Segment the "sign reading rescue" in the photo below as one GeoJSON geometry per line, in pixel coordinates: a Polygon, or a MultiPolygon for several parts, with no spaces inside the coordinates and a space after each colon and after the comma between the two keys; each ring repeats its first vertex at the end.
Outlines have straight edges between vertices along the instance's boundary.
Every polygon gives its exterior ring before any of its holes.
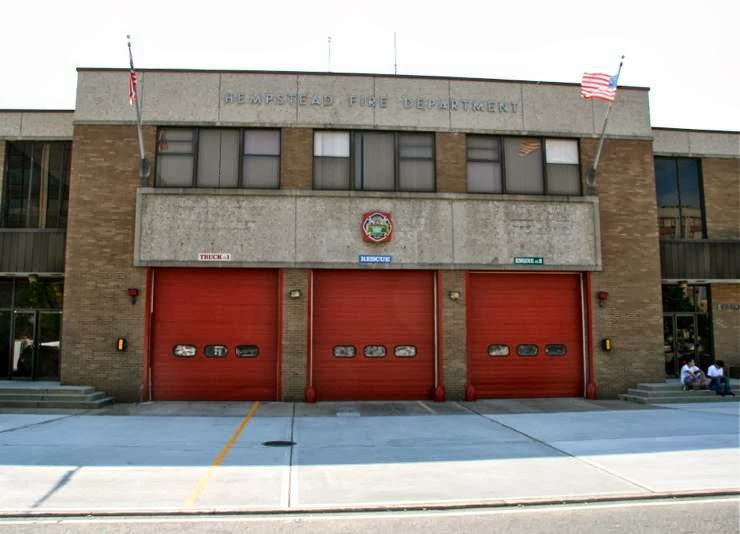
{"type": "Polygon", "coordinates": [[[363,240],[367,242],[376,243],[382,243],[391,241],[393,232],[392,216],[391,212],[377,211],[369,211],[362,215],[361,227],[363,240]]]}
{"type": "Polygon", "coordinates": [[[231,261],[231,253],[212,253],[198,253],[198,261],[208,262],[209,261],[231,261]]]}

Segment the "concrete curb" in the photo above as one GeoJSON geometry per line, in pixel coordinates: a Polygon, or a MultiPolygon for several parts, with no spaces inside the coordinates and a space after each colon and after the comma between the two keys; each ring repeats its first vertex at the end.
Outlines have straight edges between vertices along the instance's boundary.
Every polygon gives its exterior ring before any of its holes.
{"type": "Polygon", "coordinates": [[[694,491],[639,493],[627,493],[615,495],[551,498],[496,499],[472,501],[464,503],[423,503],[388,505],[374,505],[280,508],[247,509],[172,509],[121,511],[34,511],[16,512],[0,511],[0,521],[7,519],[32,518],[105,518],[128,517],[162,517],[233,516],[239,515],[262,516],[281,515],[286,516],[304,514],[312,515],[426,511],[446,511],[463,510],[578,505],[590,505],[608,503],[633,502],[646,502],[673,499],[740,497],[740,489],[717,489],[694,491]]]}

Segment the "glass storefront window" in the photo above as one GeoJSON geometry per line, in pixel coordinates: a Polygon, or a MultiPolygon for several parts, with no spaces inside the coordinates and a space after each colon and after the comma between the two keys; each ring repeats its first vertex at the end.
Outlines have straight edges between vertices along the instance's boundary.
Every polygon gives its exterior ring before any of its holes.
{"type": "Polygon", "coordinates": [[[707,286],[699,285],[663,285],[662,290],[663,312],[685,312],[708,313],[709,309],[709,304],[707,286]]]}
{"type": "Polygon", "coordinates": [[[661,239],[704,239],[704,222],[701,173],[699,160],[688,158],[675,158],[657,157],[654,162],[659,224],[659,231],[661,239]]]}
{"type": "Polygon", "coordinates": [[[63,279],[35,278],[31,280],[18,278],[15,284],[15,308],[42,308],[61,309],[63,302],[63,279]]]}

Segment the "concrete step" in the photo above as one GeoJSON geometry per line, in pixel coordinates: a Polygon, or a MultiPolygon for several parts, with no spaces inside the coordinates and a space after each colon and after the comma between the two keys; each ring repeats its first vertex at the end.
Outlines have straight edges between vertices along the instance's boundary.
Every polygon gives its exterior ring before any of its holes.
{"type": "Polygon", "coordinates": [[[0,408],[6,409],[11,408],[47,408],[70,409],[96,409],[113,403],[115,398],[105,396],[95,400],[4,400],[0,401],[0,408]]]}
{"type": "Polygon", "coordinates": [[[52,394],[61,396],[64,395],[69,395],[74,396],[91,394],[95,392],[95,388],[88,386],[63,386],[43,388],[39,388],[20,386],[0,386],[0,394],[52,394]]]}
{"type": "MultiPolygon", "coordinates": [[[[677,380],[664,383],[640,383],[637,385],[637,389],[653,391],[682,391],[682,385],[677,380]]],[[[740,390],[740,380],[731,379],[730,384],[733,390],[740,390]]]]}
{"type": "Polygon", "coordinates": [[[679,395],[655,397],[649,397],[626,394],[620,394],[618,398],[627,401],[645,404],[681,403],[722,402],[736,402],[740,401],[740,396],[727,396],[723,397],[715,394],[710,395],[692,396],[688,391],[683,394],[679,395]]]}
{"type": "Polygon", "coordinates": [[[0,390],[0,403],[6,401],[25,400],[38,401],[47,400],[51,401],[54,400],[63,402],[72,401],[95,401],[106,397],[105,392],[96,392],[91,388],[88,389],[92,390],[88,393],[74,395],[68,392],[57,392],[53,391],[45,392],[26,393],[11,392],[0,390]]]}
{"type": "Polygon", "coordinates": [[[672,390],[648,390],[629,388],[627,394],[643,397],[659,399],[666,397],[688,394],[695,396],[717,395],[713,390],[692,390],[684,392],[682,389],[672,390]]]}

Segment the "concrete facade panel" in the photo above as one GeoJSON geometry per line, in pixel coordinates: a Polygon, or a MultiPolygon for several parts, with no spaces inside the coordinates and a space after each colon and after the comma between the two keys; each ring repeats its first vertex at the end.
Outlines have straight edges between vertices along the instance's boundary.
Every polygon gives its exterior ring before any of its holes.
{"type": "Polygon", "coordinates": [[[529,84],[522,84],[523,129],[526,133],[542,132],[572,136],[583,135],[587,136],[595,133],[592,102],[579,97],[579,87],[529,84]]]}
{"type": "MultiPolygon", "coordinates": [[[[128,94],[128,71],[78,71],[77,96],[73,121],[107,123],[105,122],[132,123],[136,122],[136,113],[134,108],[129,105],[128,94]]],[[[138,72],[138,79],[142,104],[146,105],[146,95],[148,88],[148,72],[138,72]]]]}
{"type": "Polygon", "coordinates": [[[20,137],[26,139],[42,139],[46,140],[63,139],[71,140],[73,137],[73,111],[68,112],[26,112],[22,114],[21,132],[20,137]]]}
{"type": "Polygon", "coordinates": [[[656,155],[688,155],[690,152],[689,135],[688,131],[653,129],[653,150],[656,155]]]}
{"type": "Polygon", "coordinates": [[[450,88],[450,82],[446,80],[384,77],[376,77],[374,81],[376,96],[387,96],[387,107],[376,109],[375,114],[375,126],[382,128],[391,128],[398,127],[425,130],[446,130],[450,128],[450,110],[440,109],[436,103],[451,99],[450,88]],[[431,100],[435,101],[433,106],[431,100]]]}
{"type": "Polygon", "coordinates": [[[0,112],[0,138],[7,138],[14,139],[20,137],[21,133],[21,112],[0,112]]]}
{"type": "Polygon", "coordinates": [[[696,155],[721,157],[740,158],[740,133],[729,132],[725,133],[715,132],[688,132],[690,153],[696,155]]]}
{"type": "Polygon", "coordinates": [[[155,264],[159,262],[188,263],[198,263],[199,253],[229,253],[234,262],[256,263],[261,262],[288,264],[293,261],[295,219],[292,199],[263,196],[258,197],[209,194],[202,190],[197,194],[171,195],[151,195],[139,194],[140,220],[137,226],[138,244],[137,260],[143,264],[155,264]]]}
{"type": "Polygon", "coordinates": [[[264,74],[222,73],[220,95],[216,96],[214,101],[220,106],[220,112],[219,119],[222,124],[241,124],[277,126],[281,125],[292,126],[296,125],[298,104],[296,100],[291,101],[286,97],[298,94],[298,76],[289,74],[264,74]],[[233,99],[229,103],[227,99],[228,95],[232,95],[233,99]]]}
{"type": "Polygon", "coordinates": [[[479,201],[453,205],[454,251],[455,264],[514,265],[514,257],[543,257],[544,265],[557,267],[599,265],[600,261],[595,239],[595,221],[594,204],[589,202],[571,203],[545,202],[501,202],[479,201]]]}
{"type": "Polygon", "coordinates": [[[262,262],[278,267],[358,267],[359,255],[392,255],[392,266],[407,268],[452,268],[461,267],[514,268],[514,256],[543,256],[546,269],[598,269],[600,265],[593,200],[560,201],[484,200],[466,194],[443,198],[426,195],[403,198],[374,195],[322,194],[293,191],[253,194],[235,194],[203,190],[147,190],[140,190],[135,265],[197,265],[200,252],[230,253],[232,265],[252,266],[262,262]],[[363,242],[360,227],[362,213],[373,210],[389,211],[393,214],[394,236],[390,243],[374,244],[363,242]]]}
{"type": "Polygon", "coordinates": [[[298,76],[298,92],[305,95],[309,104],[298,107],[297,123],[316,125],[315,127],[334,128],[342,127],[365,128],[372,128],[374,121],[374,106],[379,104],[375,94],[373,78],[369,77],[352,77],[298,76]],[[321,103],[316,105],[316,97],[321,103]]]}
{"type": "MultiPolygon", "coordinates": [[[[620,88],[618,92],[608,119],[607,136],[633,137],[652,138],[653,133],[650,123],[648,91],[620,88]]],[[[607,103],[594,100],[594,108],[595,134],[600,135],[607,103]]]]}
{"type": "Polygon", "coordinates": [[[217,123],[219,119],[219,93],[220,75],[216,73],[193,73],[175,72],[150,74],[144,71],[143,79],[140,83],[142,98],[142,118],[143,122],[172,123],[217,123]]]}
{"type": "Polygon", "coordinates": [[[485,103],[483,111],[469,111],[459,110],[450,112],[450,120],[451,128],[485,132],[519,132],[525,129],[522,108],[522,85],[514,83],[450,80],[450,91],[452,98],[465,99],[480,103],[485,103]]]}

